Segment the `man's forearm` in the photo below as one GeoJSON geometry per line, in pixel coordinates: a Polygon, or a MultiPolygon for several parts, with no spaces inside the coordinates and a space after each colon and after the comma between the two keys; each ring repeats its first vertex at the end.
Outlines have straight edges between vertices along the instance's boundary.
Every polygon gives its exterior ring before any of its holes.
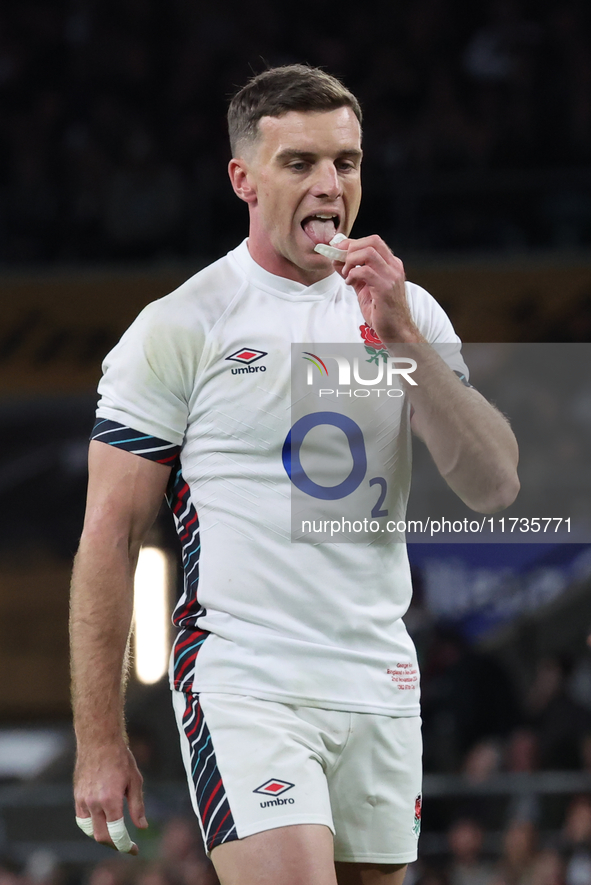
{"type": "Polygon", "coordinates": [[[82,538],[73,570],[70,625],[73,711],[76,735],[80,746],[102,744],[121,741],[125,734],[123,710],[127,649],[133,606],[133,569],[127,546],[123,541],[111,544],[88,535],[82,538]]]}
{"type": "Polygon", "coordinates": [[[409,356],[416,360],[417,368],[412,376],[417,386],[405,386],[413,409],[413,428],[426,444],[441,474],[450,486],[469,507],[482,513],[493,513],[510,505],[518,494],[519,482],[517,477],[518,447],[512,431],[504,416],[476,391],[465,386],[429,344],[414,344],[390,347],[393,356],[409,356]]]}

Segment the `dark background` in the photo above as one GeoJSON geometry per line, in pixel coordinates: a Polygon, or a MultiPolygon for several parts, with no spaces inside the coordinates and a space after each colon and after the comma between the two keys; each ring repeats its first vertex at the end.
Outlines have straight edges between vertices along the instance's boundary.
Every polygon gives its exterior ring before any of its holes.
{"type": "Polygon", "coordinates": [[[397,250],[536,249],[588,246],[591,236],[591,108],[590,7],[585,2],[559,3],[554,0],[488,0],[478,4],[448,0],[420,0],[339,7],[305,0],[293,8],[270,2],[202,4],[185,0],[21,0],[7,0],[0,11],[0,260],[6,263],[42,262],[219,255],[243,236],[246,212],[228,188],[225,169],[229,156],[224,118],[228,99],[249,76],[269,65],[307,61],[340,76],[360,98],[365,114],[365,200],[356,233],[381,231],[397,250]]]}

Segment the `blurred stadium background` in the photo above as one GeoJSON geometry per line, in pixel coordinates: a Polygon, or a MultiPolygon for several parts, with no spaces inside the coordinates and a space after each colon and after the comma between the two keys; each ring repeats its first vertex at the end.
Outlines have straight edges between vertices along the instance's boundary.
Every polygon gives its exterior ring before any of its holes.
{"type": "MultiPolygon", "coordinates": [[[[5,0],[0,10],[0,451],[0,885],[198,885],[216,881],[200,850],[185,792],[165,679],[146,685],[132,674],[128,710],[130,738],[145,776],[150,830],[140,836],[142,861],[116,857],[76,831],[71,804],[72,739],[69,722],[66,625],[69,570],[83,518],[86,450],[102,357],[145,303],[165,293],[243,239],[247,217],[226,181],[225,104],[235,88],[264,66],[305,60],[341,76],[361,100],[365,114],[364,204],[355,233],[380,232],[405,262],[409,277],[434,292],[467,342],[588,342],[591,331],[591,7],[582,0],[420,0],[356,5],[197,2],[173,0],[5,0]]],[[[406,881],[423,885],[591,885],[591,656],[584,643],[591,626],[591,554],[588,545],[412,545],[416,593],[407,621],[422,656],[426,778],[421,856],[406,881]]],[[[169,605],[178,590],[177,548],[170,522],[162,512],[150,543],[168,556],[169,605]]],[[[579,423],[579,449],[591,443],[591,392],[561,403],[579,423]]],[[[559,429],[561,413],[555,402],[540,402],[548,427],[559,429]]],[[[591,492],[589,458],[579,480],[584,494],[591,492]]],[[[560,439],[562,461],[569,458],[569,440],[560,439]]]]}

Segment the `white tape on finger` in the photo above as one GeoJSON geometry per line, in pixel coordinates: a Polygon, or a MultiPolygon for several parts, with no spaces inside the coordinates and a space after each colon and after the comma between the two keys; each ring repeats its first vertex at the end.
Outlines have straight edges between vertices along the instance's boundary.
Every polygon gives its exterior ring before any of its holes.
{"type": "Polygon", "coordinates": [[[115,821],[107,821],[107,827],[112,840],[117,849],[121,852],[128,853],[135,846],[131,839],[125,825],[124,818],[120,819],[115,821]]]}
{"type": "Polygon", "coordinates": [[[89,837],[93,838],[94,834],[92,819],[91,817],[83,818],[76,816],[75,820],[78,827],[89,837]]]}

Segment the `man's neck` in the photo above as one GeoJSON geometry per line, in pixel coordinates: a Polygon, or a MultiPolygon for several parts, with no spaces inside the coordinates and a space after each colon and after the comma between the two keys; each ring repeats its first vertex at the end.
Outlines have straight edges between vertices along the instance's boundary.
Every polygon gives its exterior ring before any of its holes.
{"type": "Polygon", "coordinates": [[[331,275],[333,271],[324,272],[318,271],[306,271],[279,254],[270,246],[266,248],[257,243],[256,239],[250,236],[247,242],[248,249],[252,259],[265,270],[273,275],[294,281],[308,287],[331,275]]]}

